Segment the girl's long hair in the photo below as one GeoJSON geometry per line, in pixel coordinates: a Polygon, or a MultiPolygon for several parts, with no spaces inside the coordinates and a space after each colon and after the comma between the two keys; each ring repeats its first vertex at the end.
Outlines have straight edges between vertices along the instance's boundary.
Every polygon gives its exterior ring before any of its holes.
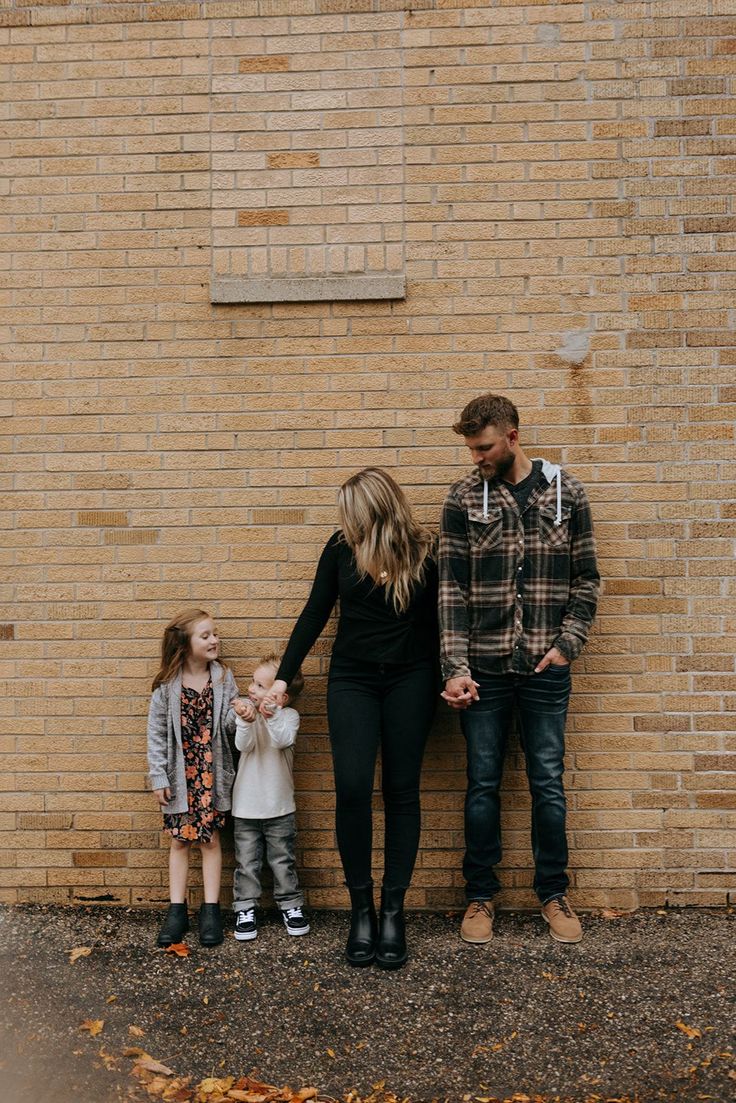
{"type": "Polygon", "coordinates": [[[360,577],[369,576],[379,583],[385,571],[386,587],[397,613],[405,612],[410,603],[413,586],[423,580],[427,556],[432,552],[434,540],[431,532],[415,520],[406,495],[391,476],[383,468],[369,467],[350,477],[340,488],[338,495],[338,516],[344,539],[353,552],[360,577]]]}
{"type": "MultiPolygon", "coordinates": [[[[189,653],[191,635],[196,623],[206,619],[211,619],[211,614],[201,609],[192,607],[179,611],[165,628],[161,646],[160,667],[153,680],[152,690],[155,690],[158,686],[171,680],[181,669],[189,653]]],[[[219,655],[217,660],[224,669],[226,665],[219,655]]]]}

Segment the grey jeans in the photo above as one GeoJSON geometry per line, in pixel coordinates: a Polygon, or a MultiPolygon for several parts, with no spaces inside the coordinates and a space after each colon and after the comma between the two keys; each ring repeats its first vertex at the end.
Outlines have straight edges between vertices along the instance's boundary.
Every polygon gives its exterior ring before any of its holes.
{"type": "Polygon", "coordinates": [[[235,861],[233,910],[237,912],[255,907],[261,895],[261,883],[260,876],[264,855],[273,874],[273,896],[278,907],[282,909],[303,905],[304,901],[297,877],[295,856],[296,824],[294,812],[283,816],[266,819],[247,819],[233,816],[235,861]]]}

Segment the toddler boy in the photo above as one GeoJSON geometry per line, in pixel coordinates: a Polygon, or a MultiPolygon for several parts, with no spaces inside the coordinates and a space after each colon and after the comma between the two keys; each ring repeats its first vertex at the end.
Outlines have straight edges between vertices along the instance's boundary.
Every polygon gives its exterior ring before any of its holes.
{"type": "Polygon", "coordinates": [[[267,716],[258,711],[273,685],[280,661],[277,655],[269,655],[260,660],[253,674],[247,698],[234,700],[233,706],[237,714],[235,743],[240,755],[232,797],[236,867],[234,877],[235,938],[241,942],[257,938],[256,906],[261,894],[260,875],[264,854],[273,873],[273,894],[288,934],[294,936],[307,934],[311,928],[303,912],[304,901],[297,877],[295,854],[296,833],[293,776],[294,745],[300,721],[298,712],[289,706],[301,692],[305,680],[299,671],[288,687],[280,705],[269,707],[267,716]]]}

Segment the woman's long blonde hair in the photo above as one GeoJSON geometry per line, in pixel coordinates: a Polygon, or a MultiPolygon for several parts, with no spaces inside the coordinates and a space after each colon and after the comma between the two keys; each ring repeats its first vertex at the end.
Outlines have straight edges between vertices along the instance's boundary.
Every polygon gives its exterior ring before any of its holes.
{"type": "MultiPolygon", "coordinates": [[[[153,680],[152,690],[155,690],[158,686],[171,680],[181,669],[189,653],[191,636],[196,624],[203,620],[212,619],[210,614],[202,609],[191,607],[180,611],[165,628],[161,646],[160,667],[153,680]]],[[[227,666],[219,655],[218,661],[224,670],[227,666]]]]}
{"type": "Polygon", "coordinates": [[[385,580],[396,613],[404,613],[409,606],[413,585],[423,580],[426,562],[434,543],[432,534],[414,519],[410,505],[403,491],[389,474],[380,467],[368,467],[351,476],[340,488],[338,495],[338,516],[344,539],[353,552],[360,577],[371,576],[377,583],[385,580]]]}

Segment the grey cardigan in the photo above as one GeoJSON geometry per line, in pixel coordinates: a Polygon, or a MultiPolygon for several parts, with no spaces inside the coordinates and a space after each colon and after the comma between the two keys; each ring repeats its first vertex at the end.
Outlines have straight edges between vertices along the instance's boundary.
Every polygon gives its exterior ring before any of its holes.
{"type": "MultiPolygon", "coordinates": [[[[181,729],[181,707],[180,702],[182,682],[180,671],[174,678],[156,688],[151,699],[148,720],[148,751],[149,781],[152,790],[170,788],[172,797],[162,810],[168,814],[186,812],[188,806],[181,729]]],[[[209,664],[213,691],[213,724],[212,739],[213,805],[219,812],[231,809],[231,797],[235,774],[232,756],[227,736],[235,731],[236,714],[229,703],[239,692],[232,673],[215,661],[209,664]]]]}

